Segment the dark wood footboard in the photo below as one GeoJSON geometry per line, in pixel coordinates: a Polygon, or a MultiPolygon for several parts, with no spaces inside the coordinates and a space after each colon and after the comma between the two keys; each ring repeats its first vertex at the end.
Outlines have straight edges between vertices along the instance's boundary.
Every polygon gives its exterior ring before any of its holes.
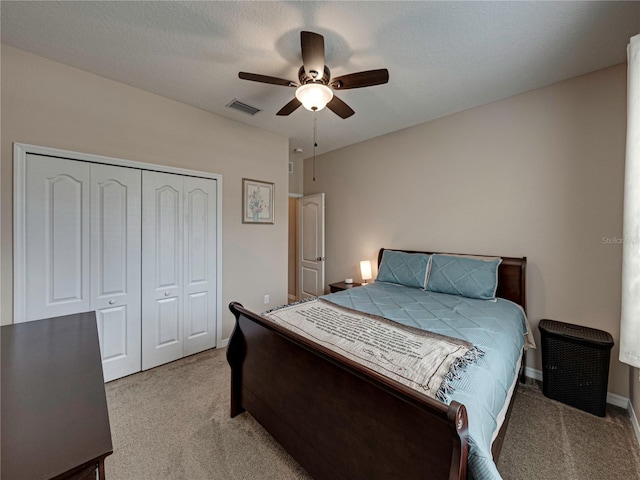
{"type": "Polygon", "coordinates": [[[231,369],[231,417],[247,411],[282,445],[315,480],[394,479],[465,479],[467,469],[467,416],[464,406],[454,401],[448,406],[365,368],[301,337],[245,309],[235,301],[228,306],[236,318],[236,325],[227,348],[227,356],[231,369]]]}

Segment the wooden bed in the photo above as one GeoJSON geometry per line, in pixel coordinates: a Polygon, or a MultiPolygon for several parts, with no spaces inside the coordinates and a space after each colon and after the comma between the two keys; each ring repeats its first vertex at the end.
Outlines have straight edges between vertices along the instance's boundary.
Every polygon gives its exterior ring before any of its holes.
{"type": "MultiPolygon", "coordinates": [[[[448,406],[399,383],[376,373],[255,314],[235,301],[228,306],[236,318],[236,324],[227,348],[227,358],[231,368],[231,417],[247,410],[315,480],[358,479],[465,479],[467,472],[467,414],[464,405],[454,401],[448,406]]],[[[525,278],[526,258],[504,257],[499,269],[497,295],[525,307],[525,278]]],[[[497,462],[512,405],[492,448],[493,457],[497,462]]],[[[404,250],[411,253],[433,253],[404,250]]],[[[380,249],[379,264],[384,249],[380,249]]]]}

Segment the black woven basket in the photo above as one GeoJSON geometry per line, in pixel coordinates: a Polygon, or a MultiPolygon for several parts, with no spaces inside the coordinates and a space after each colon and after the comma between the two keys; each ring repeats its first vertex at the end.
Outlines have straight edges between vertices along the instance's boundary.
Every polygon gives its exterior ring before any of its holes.
{"type": "Polygon", "coordinates": [[[543,372],[543,395],[604,418],[606,412],[606,400],[611,347],[615,344],[611,335],[601,330],[550,320],[541,320],[538,327],[541,333],[543,372]]]}

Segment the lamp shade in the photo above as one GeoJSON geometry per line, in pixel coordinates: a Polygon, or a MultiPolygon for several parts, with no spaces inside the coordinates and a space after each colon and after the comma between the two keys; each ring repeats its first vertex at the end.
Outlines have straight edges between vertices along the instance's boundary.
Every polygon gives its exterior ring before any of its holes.
{"type": "Polygon", "coordinates": [[[368,260],[364,260],[360,262],[360,264],[361,276],[364,284],[366,284],[368,279],[369,281],[372,277],[372,273],[371,262],[368,260]]]}
{"type": "Polygon", "coordinates": [[[312,111],[322,110],[333,97],[333,91],[326,85],[318,83],[308,83],[297,88],[295,95],[305,108],[312,111]]]}

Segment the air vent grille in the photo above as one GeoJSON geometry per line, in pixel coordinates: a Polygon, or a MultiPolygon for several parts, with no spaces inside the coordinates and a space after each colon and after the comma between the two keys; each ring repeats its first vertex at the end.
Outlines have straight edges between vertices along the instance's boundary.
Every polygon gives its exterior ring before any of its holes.
{"type": "Polygon", "coordinates": [[[244,103],[237,100],[238,99],[233,99],[230,103],[225,106],[235,109],[251,115],[255,115],[257,113],[261,111],[261,110],[257,108],[244,103]]]}

